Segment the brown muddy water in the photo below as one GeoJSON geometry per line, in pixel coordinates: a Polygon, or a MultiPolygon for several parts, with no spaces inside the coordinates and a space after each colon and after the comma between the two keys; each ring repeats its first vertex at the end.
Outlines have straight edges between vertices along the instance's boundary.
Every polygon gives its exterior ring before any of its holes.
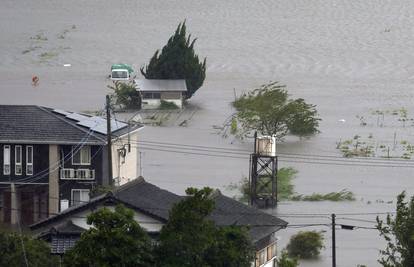
{"type": "MultiPolygon", "coordinates": [[[[248,174],[248,154],[220,154],[193,149],[190,154],[176,148],[163,148],[148,141],[243,150],[251,150],[251,143],[222,138],[212,126],[220,125],[233,111],[229,104],[234,98],[234,90],[239,94],[268,81],[276,80],[286,84],[291,95],[317,105],[322,120],[319,135],[307,140],[289,138],[278,146],[281,167],[292,166],[300,171],[294,182],[296,191],[301,194],[322,193],[347,189],[355,193],[357,201],[351,202],[282,202],[276,209],[268,211],[280,216],[291,224],[329,224],[329,214],[338,212],[339,223],[370,227],[374,226],[375,215],[365,213],[389,212],[395,210],[395,196],[403,190],[414,193],[412,172],[414,164],[389,161],[376,166],[375,161],[363,161],[363,166],[341,158],[341,153],[336,148],[336,142],[351,139],[357,134],[374,144],[376,154],[385,153],[381,147],[391,147],[391,156],[400,156],[404,147],[400,141],[413,142],[413,128],[410,120],[404,128],[392,111],[406,107],[409,119],[414,112],[413,102],[414,56],[414,2],[406,0],[397,1],[385,0],[296,0],[258,1],[236,0],[221,1],[163,0],[148,1],[134,0],[111,1],[103,0],[30,1],[16,0],[1,0],[0,8],[0,104],[35,104],[81,111],[102,109],[105,95],[109,92],[106,78],[111,64],[121,62],[133,64],[136,69],[145,64],[156,49],[162,47],[179,22],[186,19],[189,31],[198,38],[196,49],[200,55],[207,57],[208,69],[206,83],[190,101],[191,105],[197,107],[187,127],[146,127],[142,132],[142,141],[147,141],[146,149],[142,149],[143,173],[147,180],[178,193],[183,193],[186,187],[207,185],[220,188],[224,193],[231,194],[224,187],[248,174]],[[378,126],[378,116],[371,113],[377,110],[386,111],[383,127],[378,126]],[[35,88],[31,84],[32,75],[39,75],[39,85],[35,88]],[[362,127],[357,116],[365,116],[368,125],[362,127]],[[316,217],[302,214],[321,214],[316,217]],[[397,145],[394,151],[394,133],[397,145]],[[307,155],[294,158],[295,154],[307,155]]],[[[337,266],[351,267],[360,264],[377,267],[378,250],[384,246],[376,230],[360,229],[351,231],[337,230],[337,266]]],[[[291,234],[301,230],[323,230],[326,239],[324,251],[318,260],[300,262],[302,266],[331,266],[330,228],[325,226],[292,228],[279,232],[282,247],[286,244],[291,234]]]]}

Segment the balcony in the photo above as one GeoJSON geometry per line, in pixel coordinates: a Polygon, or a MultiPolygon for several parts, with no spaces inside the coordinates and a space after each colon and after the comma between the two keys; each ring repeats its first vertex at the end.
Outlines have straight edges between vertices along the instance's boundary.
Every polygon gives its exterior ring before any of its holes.
{"type": "Polygon", "coordinates": [[[76,169],[66,168],[62,168],[60,171],[60,179],[71,180],[94,180],[95,178],[95,170],[87,169],[76,169]]]}

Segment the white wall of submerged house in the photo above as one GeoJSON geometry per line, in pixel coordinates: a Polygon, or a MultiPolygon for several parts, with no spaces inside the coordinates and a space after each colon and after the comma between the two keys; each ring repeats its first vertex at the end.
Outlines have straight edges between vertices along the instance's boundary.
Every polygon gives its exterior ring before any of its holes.
{"type": "MultiPolygon", "coordinates": [[[[161,99],[142,99],[142,109],[157,109],[160,107],[161,103],[161,99]]],[[[164,101],[173,103],[179,107],[180,108],[182,108],[182,98],[178,99],[163,99],[164,101]]]]}

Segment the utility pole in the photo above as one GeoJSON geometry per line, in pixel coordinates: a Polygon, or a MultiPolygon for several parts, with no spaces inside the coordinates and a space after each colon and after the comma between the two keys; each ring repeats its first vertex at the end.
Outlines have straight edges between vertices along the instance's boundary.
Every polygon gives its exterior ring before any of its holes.
{"type": "Polygon", "coordinates": [[[107,130],[107,145],[108,165],[108,171],[109,185],[112,186],[113,184],[112,162],[112,156],[111,129],[110,107],[110,99],[108,94],[106,97],[106,110],[107,130]]]}
{"type": "Polygon", "coordinates": [[[331,214],[332,224],[332,267],[336,267],[336,243],[335,228],[336,224],[335,223],[335,214],[331,214]]]}

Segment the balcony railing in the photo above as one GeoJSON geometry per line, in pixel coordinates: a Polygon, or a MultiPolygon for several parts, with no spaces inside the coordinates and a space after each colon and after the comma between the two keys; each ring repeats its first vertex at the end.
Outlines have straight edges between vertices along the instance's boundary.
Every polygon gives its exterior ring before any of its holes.
{"type": "Polygon", "coordinates": [[[66,168],[62,168],[60,171],[60,179],[77,180],[91,180],[95,179],[95,170],[87,169],[78,169],[66,168]]]}

